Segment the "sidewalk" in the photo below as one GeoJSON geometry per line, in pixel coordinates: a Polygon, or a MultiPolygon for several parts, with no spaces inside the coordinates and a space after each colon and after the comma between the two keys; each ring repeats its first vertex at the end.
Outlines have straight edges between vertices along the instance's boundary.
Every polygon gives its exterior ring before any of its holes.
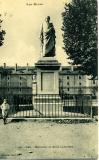
{"type": "Polygon", "coordinates": [[[98,128],[97,127],[97,123],[88,123],[68,124],[61,124],[53,122],[45,121],[35,121],[31,120],[25,121],[15,122],[11,122],[11,120],[8,120],[8,124],[4,125],[3,124],[1,119],[0,121],[0,159],[28,159],[32,159],[43,158],[41,159],[48,158],[50,159],[55,158],[65,158],[69,159],[70,158],[93,158],[97,157],[97,142],[98,144],[97,132],[98,128]]]}

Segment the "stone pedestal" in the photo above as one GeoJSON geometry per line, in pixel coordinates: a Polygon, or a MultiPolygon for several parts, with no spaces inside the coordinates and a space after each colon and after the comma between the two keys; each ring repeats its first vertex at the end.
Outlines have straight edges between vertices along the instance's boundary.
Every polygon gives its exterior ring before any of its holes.
{"type": "Polygon", "coordinates": [[[59,94],[59,74],[60,66],[61,64],[53,57],[44,57],[38,61],[35,65],[35,66],[37,70],[37,94],[59,94]]]}
{"type": "Polygon", "coordinates": [[[33,95],[33,103],[34,109],[39,117],[53,117],[58,116],[58,113],[61,113],[62,109],[62,105],[60,100],[59,91],[59,72],[61,64],[53,57],[44,57],[38,61],[35,65],[35,66],[37,70],[37,93],[34,97],[33,95]]]}

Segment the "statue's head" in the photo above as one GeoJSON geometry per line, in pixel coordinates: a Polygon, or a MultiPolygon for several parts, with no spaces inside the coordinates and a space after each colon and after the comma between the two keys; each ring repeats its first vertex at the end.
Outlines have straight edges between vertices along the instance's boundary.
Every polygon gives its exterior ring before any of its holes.
{"type": "Polygon", "coordinates": [[[47,16],[45,19],[46,22],[49,22],[50,20],[50,16],[47,16]]]}

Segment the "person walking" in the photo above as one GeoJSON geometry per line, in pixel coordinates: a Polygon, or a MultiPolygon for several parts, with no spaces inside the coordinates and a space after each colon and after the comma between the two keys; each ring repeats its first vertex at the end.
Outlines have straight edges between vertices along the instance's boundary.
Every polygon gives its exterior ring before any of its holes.
{"type": "Polygon", "coordinates": [[[9,113],[10,107],[10,106],[7,101],[7,99],[4,99],[4,100],[1,106],[2,114],[2,116],[4,124],[8,123],[7,122],[7,118],[9,113]]]}

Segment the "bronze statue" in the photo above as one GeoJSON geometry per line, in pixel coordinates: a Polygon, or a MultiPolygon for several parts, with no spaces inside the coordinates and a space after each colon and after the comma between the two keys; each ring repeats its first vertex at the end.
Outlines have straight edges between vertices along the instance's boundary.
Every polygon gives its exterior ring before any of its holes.
{"type": "Polygon", "coordinates": [[[43,23],[41,31],[40,39],[41,41],[42,49],[43,57],[54,57],[55,55],[55,38],[56,38],[55,34],[55,30],[53,25],[50,21],[50,16],[47,16],[45,20],[45,23],[43,23]]]}

